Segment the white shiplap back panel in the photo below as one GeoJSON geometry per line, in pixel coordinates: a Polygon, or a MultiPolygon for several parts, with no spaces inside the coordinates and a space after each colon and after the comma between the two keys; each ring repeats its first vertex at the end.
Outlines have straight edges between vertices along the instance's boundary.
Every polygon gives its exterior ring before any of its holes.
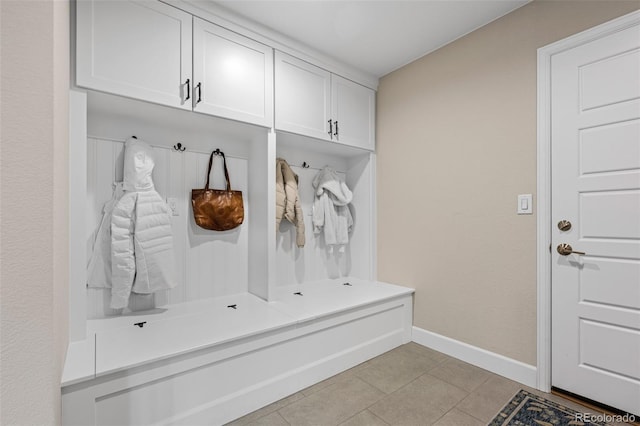
{"type": "MultiPolygon", "coordinates": [[[[174,252],[176,260],[176,273],[181,279],[177,286],[170,291],[160,292],[156,293],[156,306],[162,306],[168,304],[180,303],[186,301],[186,268],[187,251],[186,238],[177,237],[186,235],[187,221],[185,220],[188,212],[186,204],[186,196],[183,194],[185,186],[184,172],[185,168],[185,155],[170,149],[163,149],[168,153],[167,157],[166,170],[169,171],[165,185],[167,196],[178,200],[178,216],[172,216],[172,228],[174,231],[174,252]]],[[[160,167],[156,166],[159,171],[160,167]]]]}
{"type": "MultiPolygon", "coordinates": [[[[185,152],[185,192],[188,219],[186,234],[187,239],[186,280],[189,284],[185,288],[187,301],[238,293],[247,291],[248,275],[248,228],[247,223],[250,213],[246,197],[248,172],[247,161],[243,159],[227,158],[227,164],[233,189],[243,191],[245,210],[245,223],[239,227],[232,230],[219,232],[206,230],[197,226],[192,218],[193,214],[190,202],[191,189],[204,187],[209,158],[208,154],[185,152]]],[[[215,157],[211,175],[210,188],[224,189],[224,176],[221,158],[215,157]]]]}
{"type": "MultiPolygon", "coordinates": [[[[205,153],[177,152],[170,148],[154,146],[156,164],[152,175],[157,192],[165,199],[169,197],[177,199],[178,215],[172,217],[172,228],[178,287],[150,295],[132,295],[129,306],[132,311],[146,310],[165,305],[243,292],[247,291],[248,245],[248,228],[249,210],[246,197],[247,191],[248,163],[246,159],[226,157],[233,189],[242,190],[245,204],[245,224],[231,231],[219,232],[205,230],[195,226],[191,205],[191,189],[204,187],[209,155],[205,153]]],[[[88,214],[87,226],[89,259],[95,235],[102,216],[102,207],[112,196],[113,182],[123,180],[123,142],[105,139],[88,138],[88,214]]],[[[110,289],[88,289],[87,318],[97,318],[122,313],[109,309],[110,289]]],[[[221,161],[217,159],[212,172],[212,187],[222,188],[224,180],[221,161]]]]}
{"type": "Polygon", "coordinates": [[[353,193],[353,199],[351,205],[351,211],[354,222],[353,230],[350,236],[350,243],[348,249],[352,258],[357,258],[357,262],[353,262],[350,275],[364,279],[374,279],[375,236],[375,177],[375,161],[374,154],[366,154],[361,156],[350,159],[346,182],[353,193]]]}
{"type": "Polygon", "coordinates": [[[96,189],[97,147],[96,141],[89,139],[87,145],[87,193],[85,209],[85,227],[84,236],[86,236],[85,247],[86,245],[86,259],[87,266],[93,250],[93,243],[95,239],[98,222],[101,216],[101,211],[100,202],[97,198],[96,189]]]}

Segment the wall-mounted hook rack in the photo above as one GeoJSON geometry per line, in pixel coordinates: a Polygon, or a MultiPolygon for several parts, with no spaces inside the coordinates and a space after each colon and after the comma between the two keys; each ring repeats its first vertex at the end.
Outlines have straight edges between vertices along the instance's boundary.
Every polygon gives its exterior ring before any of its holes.
{"type": "Polygon", "coordinates": [[[187,149],[179,142],[173,146],[174,150],[178,151],[179,152],[183,152],[187,149]]]}

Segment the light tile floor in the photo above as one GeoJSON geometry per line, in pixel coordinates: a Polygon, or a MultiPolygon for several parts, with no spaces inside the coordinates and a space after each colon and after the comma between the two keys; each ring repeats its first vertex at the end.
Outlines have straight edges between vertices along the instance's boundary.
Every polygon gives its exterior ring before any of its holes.
{"type": "Polygon", "coordinates": [[[557,396],[538,391],[443,354],[410,342],[386,353],[234,421],[228,426],[301,426],[305,425],[322,426],[381,426],[385,425],[442,426],[485,426],[521,388],[582,412],[592,412],[586,408],[557,396]]]}

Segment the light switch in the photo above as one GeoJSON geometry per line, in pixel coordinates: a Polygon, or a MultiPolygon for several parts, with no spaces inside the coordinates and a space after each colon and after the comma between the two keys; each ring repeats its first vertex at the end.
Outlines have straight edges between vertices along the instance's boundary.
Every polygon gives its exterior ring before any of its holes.
{"type": "Polygon", "coordinates": [[[517,214],[532,214],[533,212],[532,194],[518,194],[518,199],[517,214]]]}

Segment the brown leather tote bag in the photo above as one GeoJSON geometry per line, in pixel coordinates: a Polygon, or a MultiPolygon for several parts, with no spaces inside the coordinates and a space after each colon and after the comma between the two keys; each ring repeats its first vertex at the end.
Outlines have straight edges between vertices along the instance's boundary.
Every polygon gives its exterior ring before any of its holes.
{"type": "Polygon", "coordinates": [[[210,156],[205,189],[192,189],[191,197],[195,223],[199,226],[205,229],[217,231],[223,231],[233,229],[243,223],[244,217],[244,212],[242,192],[231,190],[231,186],[224,153],[216,149],[210,156]],[[214,155],[221,155],[223,159],[224,171],[226,183],[226,190],[209,189],[209,182],[213,161],[214,155]]]}

